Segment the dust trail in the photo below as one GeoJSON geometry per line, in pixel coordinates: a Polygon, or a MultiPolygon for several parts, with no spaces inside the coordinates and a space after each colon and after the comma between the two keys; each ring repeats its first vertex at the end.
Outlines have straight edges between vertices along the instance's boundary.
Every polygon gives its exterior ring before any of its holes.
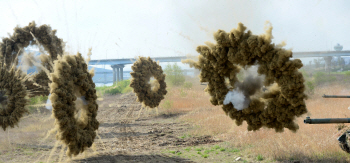
{"type": "Polygon", "coordinates": [[[9,133],[9,129],[7,134],[9,145],[11,149],[12,151],[13,149],[12,144],[11,143],[9,133]]]}
{"type": "Polygon", "coordinates": [[[57,162],[61,162],[63,158],[64,154],[64,151],[66,147],[62,146],[61,147],[59,158],[59,161],[57,162]]]}
{"type": "Polygon", "coordinates": [[[50,162],[50,160],[52,156],[56,150],[59,145],[59,141],[56,141],[54,147],[52,149],[46,162],[50,162]]]}
{"type": "Polygon", "coordinates": [[[298,71],[303,65],[299,59],[290,60],[293,53],[289,50],[282,49],[284,42],[280,45],[276,45],[272,43],[272,24],[266,21],[265,33],[259,36],[253,35],[251,31],[246,31],[247,28],[240,22],[237,28],[228,33],[222,30],[218,30],[214,35],[216,44],[206,42],[207,46],[198,46],[196,50],[200,54],[197,61],[189,59],[181,61],[197,69],[201,70],[200,77],[200,82],[210,82],[207,86],[206,90],[211,96],[210,102],[214,105],[222,105],[223,109],[229,117],[235,121],[237,125],[241,125],[245,120],[248,124],[248,130],[259,130],[262,126],[275,129],[276,132],[283,132],[285,127],[295,133],[299,127],[294,121],[295,117],[299,117],[307,112],[306,106],[304,101],[307,97],[304,92],[305,89],[303,75],[298,71]],[[237,77],[237,73],[253,66],[258,66],[257,71],[258,76],[249,75],[240,83],[237,77]],[[269,88],[267,92],[261,92],[262,85],[269,88]]]}
{"type": "Polygon", "coordinates": [[[88,66],[89,64],[90,59],[91,61],[92,52],[92,48],[89,48],[88,50],[87,57],[88,57],[85,61],[88,66]]]}
{"type": "Polygon", "coordinates": [[[105,144],[102,140],[102,139],[98,133],[97,131],[96,134],[99,139],[99,140],[103,146],[104,150],[107,151],[106,145],[105,144]]]}
{"type": "Polygon", "coordinates": [[[182,33],[183,32],[178,32],[172,29],[171,30],[171,31],[186,39],[187,40],[192,42],[193,44],[194,42],[193,38],[192,40],[190,36],[189,38],[189,36],[182,33]]]}
{"type": "Polygon", "coordinates": [[[35,53],[28,53],[24,52],[22,58],[21,57],[21,62],[19,68],[25,73],[27,73],[28,69],[32,67],[33,66],[35,65],[33,64],[32,61],[33,60],[37,62],[35,57],[34,54],[35,53]]]}
{"type": "Polygon", "coordinates": [[[195,22],[200,29],[200,30],[204,31],[207,35],[208,36],[210,36],[211,37],[213,33],[214,32],[212,32],[207,28],[201,25],[202,24],[197,21],[199,20],[197,20],[192,16],[190,14],[186,13],[187,16],[194,22],[195,22]]]}
{"type": "MultiPolygon", "coordinates": [[[[120,129],[120,131],[122,134],[121,140],[121,144],[122,144],[124,148],[126,148],[128,144],[128,141],[133,141],[133,140],[132,136],[128,135],[128,130],[130,130],[133,135],[135,135],[135,131],[131,128],[129,124],[130,124],[131,119],[133,111],[134,111],[135,107],[132,107],[127,113],[125,117],[121,122],[122,126],[120,129]]],[[[125,151],[122,152],[126,154],[126,149],[125,151]]]]}

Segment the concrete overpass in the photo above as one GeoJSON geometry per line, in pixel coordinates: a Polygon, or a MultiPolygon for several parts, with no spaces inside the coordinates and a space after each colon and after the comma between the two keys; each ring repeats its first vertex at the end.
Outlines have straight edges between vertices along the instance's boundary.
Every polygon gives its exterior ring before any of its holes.
{"type": "MultiPolygon", "coordinates": [[[[113,73],[114,72],[109,71],[106,71],[102,72],[95,72],[95,77],[94,75],[93,79],[95,83],[102,83],[106,84],[109,83],[113,83],[113,78],[111,78],[111,77],[113,73]]],[[[184,75],[189,75],[190,73],[194,74],[199,73],[199,70],[193,69],[183,69],[184,75]]],[[[131,77],[129,74],[133,71],[122,71],[125,73],[123,79],[127,79],[131,77]]]]}
{"type": "MultiPolygon", "coordinates": [[[[117,81],[123,80],[123,73],[124,73],[123,69],[125,65],[129,64],[133,64],[136,60],[135,58],[124,58],[122,59],[108,59],[94,60],[90,60],[89,65],[111,65],[111,66],[113,70],[113,83],[117,81]]],[[[293,59],[297,58],[318,57],[324,57],[325,59],[330,57],[331,56],[337,57],[346,56],[350,56],[350,51],[312,51],[310,52],[293,52],[293,59]]],[[[175,57],[151,57],[153,60],[161,62],[181,62],[182,59],[187,59],[187,57],[185,56],[177,56],[175,57]]],[[[98,72],[101,73],[110,73],[108,72],[98,72]]]]}

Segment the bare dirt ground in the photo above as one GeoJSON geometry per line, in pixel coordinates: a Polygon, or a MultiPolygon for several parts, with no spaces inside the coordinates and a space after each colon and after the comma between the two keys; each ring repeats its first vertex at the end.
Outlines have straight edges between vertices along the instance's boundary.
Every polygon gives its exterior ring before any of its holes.
{"type": "Polygon", "coordinates": [[[213,145],[221,141],[217,140],[210,136],[192,137],[181,137],[194,126],[180,122],[175,119],[185,113],[171,114],[162,114],[156,115],[155,110],[148,111],[144,108],[138,119],[138,115],[141,109],[141,104],[136,102],[136,98],[132,92],[124,95],[106,96],[99,100],[99,110],[97,118],[100,122],[100,126],[98,130],[98,136],[95,140],[94,147],[89,149],[84,153],[71,159],[66,157],[65,152],[65,148],[60,144],[56,140],[54,135],[47,136],[48,131],[53,127],[54,120],[49,113],[32,114],[25,117],[21,120],[19,127],[0,132],[0,162],[97,162],[193,162],[195,161],[174,154],[181,154],[180,150],[188,147],[192,147],[204,145],[213,145]]]}

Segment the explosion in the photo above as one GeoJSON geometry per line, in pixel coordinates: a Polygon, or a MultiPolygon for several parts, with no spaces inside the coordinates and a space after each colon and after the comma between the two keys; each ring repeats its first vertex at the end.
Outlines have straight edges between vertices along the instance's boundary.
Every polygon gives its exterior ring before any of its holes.
{"type": "Polygon", "coordinates": [[[13,66],[8,70],[5,63],[0,62],[0,119],[0,125],[3,129],[5,131],[8,126],[14,128],[15,125],[18,125],[20,119],[24,113],[28,112],[25,107],[28,103],[28,92],[25,87],[24,83],[27,79],[26,75],[19,69],[13,66]]]}
{"type": "Polygon", "coordinates": [[[57,30],[51,30],[51,26],[45,25],[38,27],[33,22],[23,28],[16,27],[13,35],[9,38],[4,38],[0,44],[0,125],[4,130],[9,126],[13,127],[18,124],[20,119],[26,111],[25,107],[28,103],[28,98],[41,95],[50,95],[50,100],[52,103],[52,112],[55,118],[56,128],[51,131],[57,131],[57,139],[61,140],[68,147],[67,154],[69,157],[77,155],[92,145],[96,136],[96,131],[99,127],[99,123],[96,119],[98,107],[96,101],[97,97],[94,82],[92,81],[93,71],[88,72],[87,62],[90,60],[91,52],[89,48],[88,58],[86,62],[80,53],[73,55],[63,54],[63,49],[64,45],[63,41],[55,36],[57,30]],[[41,53],[40,58],[41,64],[36,60],[32,54],[23,53],[23,48],[31,45],[37,45],[41,53]],[[27,75],[20,70],[25,69],[34,65],[41,70],[33,75],[27,75]],[[19,55],[22,55],[21,66],[17,69],[19,55]],[[50,54],[46,55],[42,48],[50,54]]]}
{"type": "Polygon", "coordinates": [[[165,76],[161,67],[158,63],[154,61],[149,57],[147,58],[143,57],[139,57],[132,67],[133,72],[130,72],[130,73],[132,77],[130,85],[133,89],[133,90],[137,97],[137,101],[138,101],[151,108],[157,107],[166,94],[167,93],[166,89],[165,76]],[[159,84],[154,84],[155,86],[152,90],[152,85],[148,83],[151,80],[149,79],[153,76],[159,84]]]}
{"type": "Polygon", "coordinates": [[[99,127],[99,123],[96,118],[97,114],[98,106],[96,102],[97,97],[96,94],[95,85],[92,80],[93,72],[89,73],[87,70],[87,65],[80,53],[76,55],[64,55],[63,57],[59,57],[54,63],[53,72],[50,76],[52,82],[50,86],[51,91],[50,100],[52,102],[53,114],[56,119],[56,125],[58,125],[58,129],[57,138],[61,140],[68,146],[67,154],[69,157],[77,155],[85,150],[86,148],[91,147],[96,136],[96,131],[99,127]]]}
{"type": "Polygon", "coordinates": [[[292,56],[292,52],[284,49],[279,45],[272,44],[272,26],[266,30],[266,34],[259,36],[253,35],[251,31],[246,32],[246,27],[240,22],[237,28],[228,33],[222,30],[218,30],[214,35],[217,44],[207,43],[208,46],[198,46],[196,50],[200,54],[197,61],[188,59],[181,61],[197,69],[201,70],[200,77],[200,82],[209,82],[206,90],[211,96],[211,103],[214,105],[221,105],[226,114],[240,126],[245,120],[248,125],[248,130],[252,131],[258,130],[262,127],[274,128],[276,132],[283,132],[285,127],[295,133],[299,127],[294,121],[296,116],[298,117],[307,112],[306,106],[304,101],[307,97],[304,91],[305,89],[303,75],[298,71],[303,65],[299,59],[289,60],[292,56]],[[260,76],[256,77],[248,76],[244,81],[240,82],[237,77],[237,73],[252,66],[258,66],[257,72],[260,76]],[[266,92],[261,92],[262,85],[270,89],[266,92]],[[264,80],[261,79],[264,75],[264,80]]]}
{"type": "MultiPolygon", "coordinates": [[[[64,44],[63,40],[56,36],[56,30],[52,30],[49,25],[42,25],[37,28],[34,21],[28,24],[29,25],[22,28],[18,27],[14,27],[14,33],[10,37],[1,39],[3,40],[0,43],[0,59],[6,63],[6,68],[10,68],[10,65],[18,65],[18,57],[23,54],[23,48],[34,45],[36,45],[40,48],[40,44],[44,49],[45,51],[49,53],[49,56],[45,55],[42,49],[40,49],[42,55],[40,56],[41,60],[43,66],[50,71],[52,71],[52,61],[57,59],[57,56],[63,55],[63,50],[64,44]]],[[[25,84],[28,90],[37,90],[29,95],[33,97],[37,95],[43,95],[47,96],[49,93],[48,87],[48,83],[50,82],[46,73],[40,70],[39,73],[33,75],[31,80],[26,81],[25,84]]],[[[29,58],[24,62],[30,62],[29,58]]]]}

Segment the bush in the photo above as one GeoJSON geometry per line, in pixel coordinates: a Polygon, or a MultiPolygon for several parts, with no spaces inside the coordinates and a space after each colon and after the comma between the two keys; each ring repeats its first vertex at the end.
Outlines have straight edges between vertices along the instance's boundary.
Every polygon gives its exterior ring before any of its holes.
{"type": "Polygon", "coordinates": [[[165,100],[161,106],[163,107],[161,108],[168,109],[172,108],[173,104],[173,102],[169,100],[165,100]]]}
{"type": "Polygon", "coordinates": [[[101,94],[105,94],[106,93],[112,95],[114,95],[120,93],[124,93],[131,92],[133,88],[129,87],[130,83],[130,80],[124,80],[117,83],[115,83],[111,86],[108,86],[96,87],[96,91],[97,90],[101,92],[101,94]]]}
{"type": "Polygon", "coordinates": [[[38,107],[36,106],[31,106],[29,105],[34,105],[46,103],[46,102],[48,98],[48,96],[36,96],[29,99],[29,104],[28,109],[29,113],[33,113],[38,112],[38,107]]]}
{"type": "Polygon", "coordinates": [[[125,93],[132,92],[134,90],[132,88],[128,86],[129,87],[124,88],[121,93],[125,93]]]}
{"type": "Polygon", "coordinates": [[[345,76],[350,77],[350,71],[347,71],[343,74],[345,74],[345,76]]]}
{"type": "Polygon", "coordinates": [[[185,76],[183,72],[183,71],[180,66],[179,67],[176,63],[172,65],[170,64],[168,64],[164,70],[164,71],[166,75],[166,82],[172,85],[179,86],[179,85],[183,85],[185,81],[185,76]]]}
{"type": "Polygon", "coordinates": [[[328,75],[324,72],[317,72],[316,74],[315,72],[314,79],[316,85],[320,85],[326,83],[336,81],[336,77],[334,76],[328,75]]]}
{"type": "Polygon", "coordinates": [[[114,95],[122,92],[121,91],[118,87],[113,87],[115,88],[108,89],[105,91],[103,92],[111,95],[114,95]]]}
{"type": "Polygon", "coordinates": [[[192,88],[192,83],[190,82],[184,82],[184,83],[183,87],[188,89],[192,88]]]}
{"type": "Polygon", "coordinates": [[[180,96],[184,98],[185,97],[187,96],[187,92],[184,91],[184,89],[180,89],[180,96]]]}
{"type": "Polygon", "coordinates": [[[30,98],[30,100],[29,105],[33,105],[45,103],[48,98],[48,96],[37,96],[30,98]]]}
{"type": "Polygon", "coordinates": [[[264,159],[262,155],[259,154],[257,157],[258,162],[259,161],[262,161],[264,159]]]}
{"type": "Polygon", "coordinates": [[[307,81],[306,83],[307,91],[309,94],[313,94],[314,92],[315,85],[314,84],[312,81],[307,81]]]}

